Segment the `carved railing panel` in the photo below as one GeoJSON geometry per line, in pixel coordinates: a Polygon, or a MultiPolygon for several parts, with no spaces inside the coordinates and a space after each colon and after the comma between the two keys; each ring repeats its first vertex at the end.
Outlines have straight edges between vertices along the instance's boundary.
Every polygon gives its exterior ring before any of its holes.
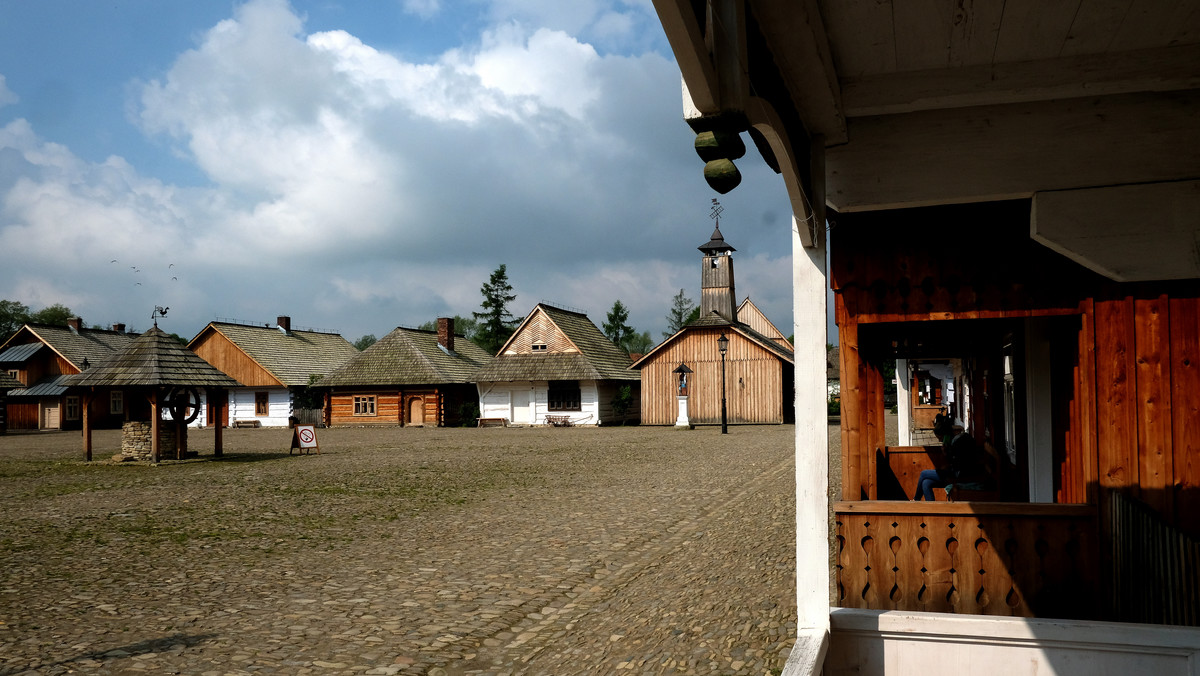
{"type": "Polygon", "coordinates": [[[837,604],[843,607],[1037,617],[1088,618],[1096,617],[1098,556],[1095,512],[1088,506],[1058,505],[876,503],[840,503],[836,506],[838,551],[837,604]]]}

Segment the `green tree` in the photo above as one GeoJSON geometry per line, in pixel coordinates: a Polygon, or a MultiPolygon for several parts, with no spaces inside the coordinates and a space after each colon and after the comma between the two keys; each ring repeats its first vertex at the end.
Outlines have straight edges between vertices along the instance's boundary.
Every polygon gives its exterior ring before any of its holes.
{"type": "Polygon", "coordinates": [[[4,342],[23,325],[29,321],[29,307],[18,301],[0,300],[0,343],[4,342]]]}
{"type": "Polygon", "coordinates": [[[480,288],[484,299],[481,304],[482,312],[474,312],[473,316],[477,322],[475,341],[481,348],[495,355],[514,331],[517,322],[508,309],[508,305],[517,297],[508,281],[505,263],[501,264],[491,275],[488,282],[480,288]]]}
{"type": "Polygon", "coordinates": [[[374,334],[366,334],[353,343],[354,347],[361,352],[377,342],[377,339],[374,334]]]}
{"type": "Polygon", "coordinates": [[[612,307],[607,314],[606,320],[602,326],[604,334],[617,346],[627,351],[626,346],[632,336],[636,334],[635,329],[627,324],[628,316],[628,310],[619,299],[614,302],[612,307]]]}
{"type": "Polygon", "coordinates": [[[639,333],[635,331],[623,346],[628,354],[646,354],[654,345],[653,340],[649,331],[639,333]]]}
{"type": "Polygon", "coordinates": [[[33,323],[58,326],[67,326],[68,320],[76,315],[67,307],[59,303],[55,304],[32,313],[29,317],[29,322],[33,323]]]}
{"type": "MultiPolygon", "coordinates": [[[[470,340],[474,340],[477,331],[478,322],[473,318],[465,318],[456,314],[453,318],[455,334],[460,334],[470,340]]],[[[421,330],[433,331],[437,331],[437,320],[431,320],[416,327],[421,330]]]]}
{"type": "Polygon", "coordinates": [[[667,316],[668,330],[662,333],[664,338],[670,337],[699,316],[699,308],[694,305],[693,301],[685,296],[685,290],[681,288],[678,293],[673,297],[672,306],[667,316]]]}

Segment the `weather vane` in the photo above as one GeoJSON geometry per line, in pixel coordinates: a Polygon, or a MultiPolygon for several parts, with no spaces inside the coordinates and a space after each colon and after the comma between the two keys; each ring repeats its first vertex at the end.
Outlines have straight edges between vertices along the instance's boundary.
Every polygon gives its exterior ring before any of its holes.
{"type": "Polygon", "coordinates": [[[157,328],[157,317],[166,317],[169,307],[158,306],[156,305],[152,314],[152,319],[154,327],[157,328]]]}
{"type": "Polygon", "coordinates": [[[710,218],[716,221],[716,222],[719,227],[719,218],[724,209],[719,203],[718,198],[712,198],[712,206],[710,212],[710,218]]]}

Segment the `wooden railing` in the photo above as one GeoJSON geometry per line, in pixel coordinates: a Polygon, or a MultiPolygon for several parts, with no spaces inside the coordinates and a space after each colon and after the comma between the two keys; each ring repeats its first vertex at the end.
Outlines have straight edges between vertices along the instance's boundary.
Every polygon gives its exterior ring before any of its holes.
{"type": "Polygon", "coordinates": [[[1098,584],[1099,559],[1097,522],[1095,506],[1003,503],[945,503],[865,501],[835,503],[838,556],[836,604],[842,607],[1037,617],[1092,619],[1101,615],[1098,584]]]}
{"type": "Polygon", "coordinates": [[[1109,512],[1112,531],[1112,560],[1111,579],[1113,616],[1120,621],[1200,626],[1200,543],[1166,522],[1149,506],[1114,490],[1109,496],[1109,512]]]}

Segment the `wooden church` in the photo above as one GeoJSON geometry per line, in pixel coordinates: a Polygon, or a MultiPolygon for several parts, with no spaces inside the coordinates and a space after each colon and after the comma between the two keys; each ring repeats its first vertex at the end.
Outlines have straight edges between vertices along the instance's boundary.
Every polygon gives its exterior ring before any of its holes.
{"type": "Polygon", "coordinates": [[[631,365],[641,373],[641,423],[649,425],[675,425],[679,419],[679,396],[686,392],[689,424],[721,424],[722,362],[724,358],[726,417],[728,424],[780,424],[793,422],[794,361],[791,344],[748,298],[740,307],[736,303],[733,257],[734,248],[725,242],[718,223],[709,241],[698,248],[702,253],[701,278],[701,313],[699,319],[684,327],[631,365]],[[721,354],[722,336],[727,340],[725,354],[721,354]],[[681,387],[681,374],[686,374],[686,387],[681,387]]]}

